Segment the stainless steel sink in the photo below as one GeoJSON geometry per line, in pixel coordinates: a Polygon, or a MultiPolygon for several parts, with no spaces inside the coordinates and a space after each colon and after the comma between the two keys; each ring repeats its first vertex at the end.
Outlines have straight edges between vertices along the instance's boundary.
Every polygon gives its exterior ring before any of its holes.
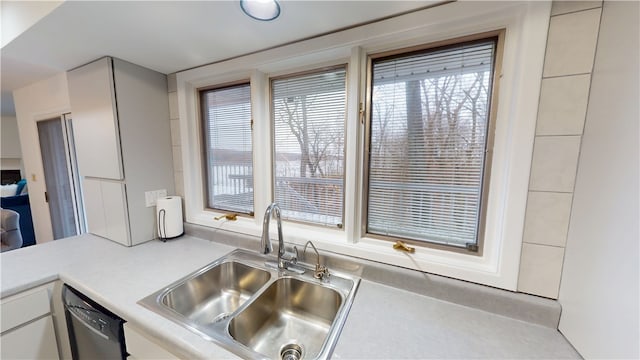
{"type": "Polygon", "coordinates": [[[243,358],[252,359],[324,359],[330,357],[355,296],[360,279],[350,275],[335,272],[326,280],[315,279],[313,268],[308,266],[304,274],[297,274],[281,269],[274,269],[265,265],[267,261],[273,262],[275,257],[241,250],[237,250],[139,301],[141,305],[193,331],[208,340],[213,341],[243,358]]]}
{"type": "Polygon", "coordinates": [[[212,267],[207,267],[176,286],[163,293],[159,300],[161,304],[183,316],[194,323],[200,325],[209,325],[230,314],[234,311],[261,288],[270,278],[270,274],[266,271],[252,267],[233,261],[218,264],[212,267]]]}
{"type": "Polygon", "coordinates": [[[343,299],[338,292],[328,287],[292,278],[280,278],[269,286],[260,296],[229,322],[229,334],[237,341],[259,353],[263,354],[272,359],[281,358],[282,353],[294,345],[298,347],[300,352],[304,357],[315,358],[320,354],[321,350],[342,303],[343,299]]]}

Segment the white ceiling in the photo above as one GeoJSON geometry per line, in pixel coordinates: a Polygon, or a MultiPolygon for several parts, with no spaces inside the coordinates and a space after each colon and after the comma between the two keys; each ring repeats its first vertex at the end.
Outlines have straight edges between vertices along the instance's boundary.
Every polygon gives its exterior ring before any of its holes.
{"type": "MultiPolygon", "coordinates": [[[[281,16],[272,22],[257,21],[243,14],[238,1],[66,1],[1,48],[2,114],[10,114],[13,109],[11,91],[107,55],[117,57],[167,74],[325,33],[401,13],[429,6],[443,1],[431,0],[407,1],[293,1],[281,0],[281,16]]],[[[8,15],[3,12],[3,23],[8,15]]]]}

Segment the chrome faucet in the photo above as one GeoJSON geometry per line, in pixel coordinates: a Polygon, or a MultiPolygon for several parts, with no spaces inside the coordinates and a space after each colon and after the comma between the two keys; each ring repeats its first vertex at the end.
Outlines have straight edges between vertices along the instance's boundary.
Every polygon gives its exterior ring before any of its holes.
{"type": "Polygon", "coordinates": [[[315,246],[311,241],[307,241],[307,242],[304,247],[303,253],[306,258],[306,252],[308,244],[309,246],[310,244],[316,254],[316,262],[314,274],[314,277],[321,280],[327,280],[330,275],[328,268],[325,266],[320,264],[320,256],[315,246]]]}
{"type": "MultiPolygon", "coordinates": [[[[272,203],[266,209],[263,221],[263,230],[261,240],[261,252],[264,254],[269,254],[272,250],[272,246],[269,235],[270,221],[273,213],[275,213],[278,231],[278,260],[276,265],[278,269],[288,270],[296,272],[301,274],[305,271],[302,268],[295,266],[297,259],[297,248],[295,255],[286,252],[283,238],[281,220],[281,211],[277,203],[272,203]]],[[[275,265],[268,262],[267,262],[267,265],[275,265]]]]}
{"type": "Polygon", "coordinates": [[[272,252],[272,245],[270,239],[269,232],[270,224],[270,220],[272,216],[272,211],[275,209],[278,230],[278,234],[279,244],[283,243],[283,240],[281,222],[280,209],[277,203],[271,203],[267,208],[264,216],[263,223],[263,230],[261,238],[261,254],[268,254],[272,252]]]}

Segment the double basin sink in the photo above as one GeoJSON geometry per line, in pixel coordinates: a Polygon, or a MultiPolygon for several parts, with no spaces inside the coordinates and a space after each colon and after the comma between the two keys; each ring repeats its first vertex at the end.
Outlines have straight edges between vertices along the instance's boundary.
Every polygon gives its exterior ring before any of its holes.
{"type": "Polygon", "coordinates": [[[237,250],[141,300],[140,304],[161,315],[220,345],[243,358],[258,359],[324,359],[330,357],[354,298],[360,280],[347,274],[333,274],[327,279],[321,280],[314,278],[313,268],[309,268],[302,274],[292,273],[287,270],[275,269],[264,264],[273,258],[242,250],[237,250]]]}

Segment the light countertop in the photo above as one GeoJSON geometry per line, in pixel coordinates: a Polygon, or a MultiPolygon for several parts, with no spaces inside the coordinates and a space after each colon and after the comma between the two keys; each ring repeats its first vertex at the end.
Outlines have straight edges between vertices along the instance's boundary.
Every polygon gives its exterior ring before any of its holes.
{"type": "MultiPolygon", "coordinates": [[[[189,236],[166,242],[154,241],[128,248],[96,236],[87,234],[3,253],[0,257],[1,275],[0,298],[58,279],[69,284],[154,338],[168,350],[186,358],[237,358],[234,354],[167,319],[148,310],[136,303],[141,299],[234,250],[231,246],[189,236]]],[[[452,358],[510,358],[580,358],[558,330],[525,322],[384,285],[363,279],[333,354],[333,359],[452,358]]]]}

